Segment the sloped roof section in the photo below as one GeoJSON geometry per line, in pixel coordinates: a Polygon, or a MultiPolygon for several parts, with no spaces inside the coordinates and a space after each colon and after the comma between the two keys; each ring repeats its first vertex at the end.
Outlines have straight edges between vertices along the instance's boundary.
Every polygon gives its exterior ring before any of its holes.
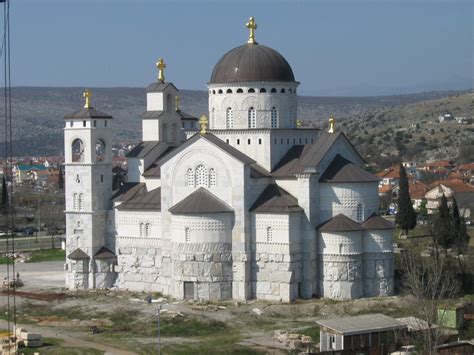
{"type": "Polygon", "coordinates": [[[161,211],[161,186],[155,189],[145,193],[139,194],[125,201],[116,208],[119,210],[148,210],[161,211]]]}
{"type": "Polygon", "coordinates": [[[190,138],[185,142],[168,154],[163,155],[163,156],[157,163],[161,165],[170,159],[176,154],[180,152],[195,142],[200,139],[205,139],[230,155],[244,164],[252,164],[256,162],[245,154],[234,148],[217,137],[210,133],[203,134],[197,133],[190,138]]]}
{"type": "Polygon", "coordinates": [[[81,108],[81,109],[74,112],[65,116],[64,115],[64,119],[110,119],[114,118],[110,115],[94,109],[95,108],[81,108]]]}
{"type": "Polygon", "coordinates": [[[107,259],[116,258],[116,256],[112,251],[105,247],[101,247],[98,252],[94,255],[94,259],[107,259]]]}
{"type": "Polygon", "coordinates": [[[358,231],[365,230],[362,226],[348,217],[342,214],[339,214],[325,222],[319,226],[319,231],[324,232],[343,232],[358,231]]]}
{"type": "Polygon", "coordinates": [[[135,147],[127,154],[127,158],[143,158],[152,152],[158,156],[158,158],[162,156],[169,151],[169,147],[176,147],[170,144],[156,141],[146,141],[140,143],[135,147]]]}
{"type": "Polygon", "coordinates": [[[145,193],[146,191],[146,185],[147,184],[143,183],[129,182],[131,183],[126,183],[118,190],[113,191],[112,196],[112,201],[115,202],[125,201],[130,199],[137,195],[138,194],[145,193]]]}
{"type": "Polygon", "coordinates": [[[183,120],[187,120],[198,121],[198,118],[182,111],[181,110],[177,110],[176,112],[180,117],[183,120]]]}
{"type": "Polygon", "coordinates": [[[395,228],[394,224],[387,220],[374,213],[367,220],[362,223],[362,227],[363,227],[368,230],[394,229],[395,228]]]}
{"type": "Polygon", "coordinates": [[[145,119],[156,119],[164,115],[164,111],[160,110],[155,110],[157,111],[147,111],[143,112],[140,116],[140,118],[145,119]]]}
{"type": "Polygon", "coordinates": [[[174,214],[183,214],[206,213],[211,213],[234,212],[233,208],[203,187],[201,187],[170,208],[169,211],[174,214]]]}
{"type": "Polygon", "coordinates": [[[259,197],[250,209],[250,211],[256,212],[279,213],[284,213],[299,212],[304,210],[298,205],[298,200],[282,188],[275,184],[271,184],[267,186],[267,187],[259,197]]]}
{"type": "Polygon", "coordinates": [[[146,169],[142,175],[142,176],[147,177],[152,177],[157,178],[161,177],[161,165],[157,162],[161,159],[160,158],[172,151],[172,150],[176,148],[176,146],[169,146],[164,152],[160,154],[160,156],[156,159],[154,163],[153,163],[146,169]]]}
{"type": "Polygon", "coordinates": [[[84,251],[79,248],[78,248],[68,255],[68,258],[72,260],[81,260],[90,259],[90,258],[84,251]]]}
{"type": "Polygon", "coordinates": [[[342,155],[338,154],[336,156],[320,178],[320,182],[342,183],[347,182],[379,182],[380,178],[370,173],[364,169],[341,156],[342,155]]]}
{"type": "Polygon", "coordinates": [[[170,86],[174,88],[175,90],[179,90],[174,86],[174,84],[170,82],[164,82],[158,81],[153,83],[152,83],[146,88],[146,92],[162,92],[170,86]]]}

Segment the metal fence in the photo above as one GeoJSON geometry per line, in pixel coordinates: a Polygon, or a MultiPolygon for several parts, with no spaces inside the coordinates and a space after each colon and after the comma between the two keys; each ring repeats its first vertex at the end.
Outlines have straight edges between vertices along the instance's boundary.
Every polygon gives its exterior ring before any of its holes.
{"type": "MultiPolygon", "coordinates": [[[[46,249],[61,248],[61,236],[58,235],[53,238],[50,236],[28,237],[15,237],[14,241],[15,243],[15,252],[20,252],[25,251],[46,249]]],[[[0,240],[0,253],[7,253],[7,241],[5,237],[0,240]]],[[[8,251],[12,252],[12,239],[10,236],[8,251]]]]}

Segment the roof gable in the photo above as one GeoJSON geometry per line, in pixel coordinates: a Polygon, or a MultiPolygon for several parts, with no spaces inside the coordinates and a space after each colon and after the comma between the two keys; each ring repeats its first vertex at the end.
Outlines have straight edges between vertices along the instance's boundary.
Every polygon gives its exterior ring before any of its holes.
{"type": "Polygon", "coordinates": [[[298,205],[298,200],[286,191],[275,184],[269,184],[262,193],[257,199],[250,209],[250,211],[257,212],[284,213],[299,212],[304,210],[298,205]]]}
{"type": "Polygon", "coordinates": [[[95,119],[93,118],[100,119],[110,119],[114,118],[110,115],[94,109],[95,108],[82,108],[72,113],[65,116],[64,115],[64,119],[95,119]]]}
{"type": "Polygon", "coordinates": [[[196,133],[190,138],[185,142],[169,153],[165,155],[156,163],[162,165],[179,153],[199,140],[204,139],[210,143],[216,146],[231,156],[244,164],[252,164],[256,162],[246,155],[235,148],[234,148],[217,137],[210,133],[200,134],[202,133],[196,133]]]}
{"type": "Polygon", "coordinates": [[[112,251],[105,247],[101,247],[98,252],[94,255],[94,259],[108,259],[115,258],[116,256],[112,251]]]}
{"type": "Polygon", "coordinates": [[[203,187],[200,187],[192,193],[179,202],[170,208],[169,211],[174,214],[183,214],[206,213],[211,213],[234,212],[233,208],[203,187]]]}
{"type": "Polygon", "coordinates": [[[324,232],[343,232],[358,231],[365,230],[362,226],[348,217],[342,214],[338,214],[330,219],[319,226],[319,231],[324,232]]]}
{"type": "Polygon", "coordinates": [[[68,255],[68,258],[72,260],[81,260],[90,259],[90,258],[84,251],[79,248],[78,248],[68,255]]]}
{"type": "Polygon", "coordinates": [[[120,189],[114,191],[111,198],[113,202],[117,202],[129,200],[138,194],[141,194],[146,192],[146,184],[144,183],[140,183],[133,182],[129,183],[125,183],[120,189]]]}
{"type": "Polygon", "coordinates": [[[319,182],[333,182],[337,183],[350,182],[379,182],[380,180],[378,177],[370,173],[364,169],[346,159],[339,154],[338,153],[331,163],[322,175],[319,182]]]}
{"type": "Polygon", "coordinates": [[[178,91],[178,90],[174,85],[173,83],[169,82],[164,82],[158,81],[152,83],[146,88],[146,92],[163,92],[169,87],[174,88],[174,90],[178,91]]]}

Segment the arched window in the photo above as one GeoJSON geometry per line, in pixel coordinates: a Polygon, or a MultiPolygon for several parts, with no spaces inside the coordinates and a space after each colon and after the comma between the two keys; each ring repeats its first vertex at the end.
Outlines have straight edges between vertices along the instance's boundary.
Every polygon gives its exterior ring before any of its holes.
{"type": "Polygon", "coordinates": [[[151,230],[150,223],[146,223],[144,227],[144,233],[145,235],[143,236],[148,237],[151,235],[151,230]]]}
{"type": "Polygon", "coordinates": [[[254,107],[250,107],[248,111],[248,127],[251,128],[256,128],[256,111],[254,107]]]}
{"type": "Polygon", "coordinates": [[[140,237],[143,237],[145,234],[145,225],[144,223],[140,223],[139,226],[139,233],[140,237]]]}
{"type": "Polygon", "coordinates": [[[194,173],[192,168],[189,168],[187,171],[186,181],[186,185],[189,187],[194,187],[195,185],[194,173]]]}
{"type": "Polygon", "coordinates": [[[185,230],[185,242],[189,243],[191,239],[190,232],[190,228],[186,227],[185,230]]]}
{"type": "Polygon", "coordinates": [[[358,203],[357,205],[356,214],[356,220],[358,221],[362,221],[364,216],[363,215],[363,207],[362,203],[358,203]]]}
{"type": "Polygon", "coordinates": [[[105,144],[104,140],[99,138],[98,140],[97,138],[95,149],[96,156],[96,160],[97,162],[101,162],[105,160],[106,151],[105,150],[105,144]]]}
{"type": "Polygon", "coordinates": [[[281,93],[285,93],[285,89],[283,87],[281,90],[281,93]]]}
{"type": "Polygon", "coordinates": [[[215,169],[211,168],[209,171],[209,186],[211,187],[215,187],[216,185],[216,173],[215,169]]]}
{"type": "Polygon", "coordinates": [[[236,92],[239,93],[243,93],[243,89],[239,88],[239,90],[238,88],[236,92]]]}
{"type": "Polygon", "coordinates": [[[73,210],[78,211],[79,209],[79,198],[77,193],[74,193],[73,196],[73,210]]]}
{"type": "Polygon", "coordinates": [[[81,139],[75,139],[72,143],[72,162],[83,162],[84,160],[84,145],[81,139]]]}
{"type": "Polygon", "coordinates": [[[248,93],[255,93],[255,90],[252,88],[251,87],[248,91],[248,93]]]}
{"type": "Polygon", "coordinates": [[[206,167],[203,165],[199,165],[196,167],[195,176],[195,186],[203,186],[208,187],[208,173],[206,167]]]}
{"type": "Polygon", "coordinates": [[[227,89],[226,93],[230,94],[228,93],[230,93],[231,95],[232,91],[231,89],[227,89]]]}
{"type": "Polygon", "coordinates": [[[271,93],[276,93],[277,92],[276,88],[272,88],[271,91],[271,93]]]}
{"type": "Polygon", "coordinates": [[[221,94],[223,94],[223,90],[221,89],[219,89],[218,93],[221,94]]]}
{"type": "Polygon", "coordinates": [[[290,87],[289,92],[290,93],[292,93],[292,89],[290,87]]]}
{"type": "Polygon", "coordinates": [[[277,128],[278,126],[278,113],[275,107],[272,107],[271,112],[271,127],[273,128],[277,128]]]}
{"type": "Polygon", "coordinates": [[[83,211],[84,209],[84,197],[82,193],[80,193],[78,197],[78,209],[79,211],[83,211]]]}
{"type": "Polygon", "coordinates": [[[213,92],[211,93],[216,94],[216,91],[214,90],[211,91],[213,92]]]}
{"type": "Polygon", "coordinates": [[[228,107],[226,110],[226,128],[229,129],[233,128],[234,122],[234,116],[232,108],[228,107]]]}
{"type": "Polygon", "coordinates": [[[269,243],[273,242],[272,227],[267,227],[266,234],[266,239],[267,243],[269,243]]]}
{"type": "Polygon", "coordinates": [[[260,91],[260,93],[266,93],[266,89],[265,88],[261,88],[260,91]]]}

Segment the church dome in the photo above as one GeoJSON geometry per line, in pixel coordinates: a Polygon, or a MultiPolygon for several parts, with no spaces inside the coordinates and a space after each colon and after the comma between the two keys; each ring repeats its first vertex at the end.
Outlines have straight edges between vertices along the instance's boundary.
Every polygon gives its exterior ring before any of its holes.
{"type": "Polygon", "coordinates": [[[291,67],[284,57],[274,49],[255,43],[250,43],[237,47],[224,54],[214,67],[211,77],[210,84],[220,84],[240,82],[258,81],[275,82],[294,82],[295,78],[291,67]]]}

